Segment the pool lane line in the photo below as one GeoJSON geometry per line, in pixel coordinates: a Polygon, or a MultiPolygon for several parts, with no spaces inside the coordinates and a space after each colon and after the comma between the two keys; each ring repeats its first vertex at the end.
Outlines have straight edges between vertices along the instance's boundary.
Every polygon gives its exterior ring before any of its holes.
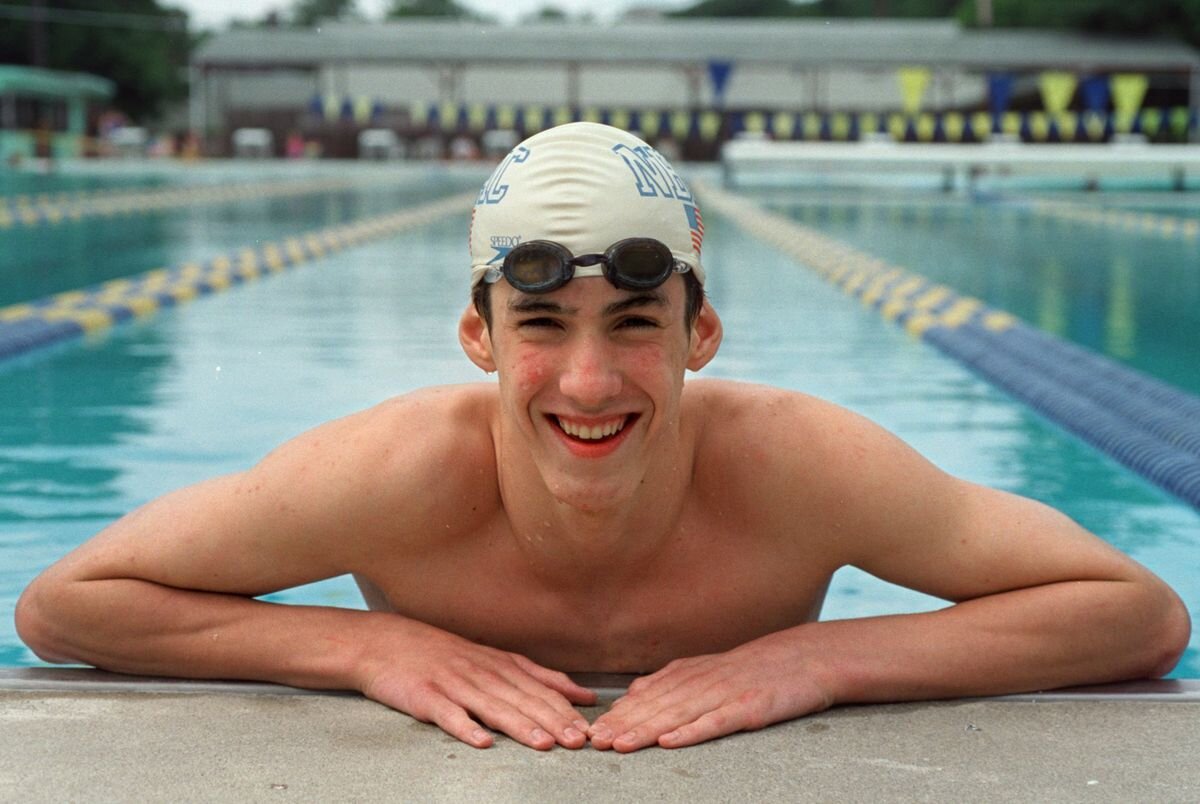
{"type": "Polygon", "coordinates": [[[188,262],[45,297],[31,302],[0,308],[0,361],[71,338],[103,331],[123,321],[148,316],[164,308],[180,305],[196,298],[292,268],[334,252],[411,229],[469,210],[476,193],[462,194],[354,222],[301,234],[257,247],[248,247],[203,261],[188,262]]]}
{"type": "Polygon", "coordinates": [[[914,336],[922,338],[1027,405],[1142,476],[1200,510],[1200,398],[1101,355],[1030,326],[1010,314],[868,254],[768,210],[746,198],[701,182],[694,182],[705,208],[727,218],[746,232],[769,243],[914,336]]]}
{"type": "Polygon", "coordinates": [[[387,176],[373,175],[353,178],[341,177],[324,177],[267,182],[249,182],[164,188],[61,193],[52,195],[23,195],[0,199],[0,230],[58,224],[91,217],[125,215],[196,205],[295,196],[351,189],[396,179],[387,176]]]}
{"type": "Polygon", "coordinates": [[[1038,215],[1097,227],[1158,236],[1169,239],[1180,239],[1195,243],[1200,237],[1200,220],[1175,216],[1107,208],[1099,208],[1089,205],[1057,200],[1035,199],[1018,202],[1038,215]]]}

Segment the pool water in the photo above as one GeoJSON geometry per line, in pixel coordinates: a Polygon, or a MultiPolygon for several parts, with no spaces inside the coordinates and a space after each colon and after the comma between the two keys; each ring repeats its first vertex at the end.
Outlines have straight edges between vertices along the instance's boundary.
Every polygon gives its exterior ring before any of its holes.
{"type": "Polygon", "coordinates": [[[975,203],[935,197],[913,198],[911,194],[875,190],[842,190],[832,199],[829,192],[774,192],[764,201],[797,221],[1015,315],[1032,324],[1200,396],[1200,237],[1178,232],[1081,222],[1039,212],[1035,202],[1048,201],[1096,211],[1149,213],[1161,221],[1189,222],[1200,229],[1200,199],[1194,194],[1161,193],[1157,202],[1145,194],[1065,194],[1048,192],[998,196],[975,203]]]}
{"type": "MultiPolygon", "coordinates": [[[[462,215],[361,246],[89,338],[0,364],[0,666],[39,663],[12,633],[12,610],[21,588],[44,567],[129,509],[181,485],[249,466],[278,443],[310,427],[420,386],[486,379],[460,352],[454,329],[466,295],[466,209],[462,215]]],[[[772,249],[711,214],[706,217],[706,262],[711,296],[725,323],[726,341],[704,375],[764,382],[815,394],[848,406],[897,433],[943,468],[966,478],[1037,498],[1059,508],[1166,578],[1200,616],[1200,515],[1045,420],[772,249]]],[[[1015,232],[1032,242],[1023,207],[926,195],[908,200],[918,213],[878,211],[894,201],[851,194],[825,200],[773,191],[765,200],[811,226],[1038,323],[1041,268],[1028,275],[1030,255],[1054,251],[1068,284],[1101,288],[1103,281],[1073,276],[1084,268],[1111,276],[1112,250],[1136,259],[1149,245],[1110,234],[1072,247],[1094,259],[1068,258],[1073,229],[1045,225],[1045,242],[1001,245],[1015,232]],[[980,291],[1004,287],[1000,298],[980,291]]],[[[69,222],[31,233],[0,232],[0,305],[16,302],[21,273],[62,273],[77,285],[179,261],[327,226],[330,222],[446,195],[485,177],[478,174],[400,171],[393,196],[377,187],[312,196],[299,203],[266,201],[166,210],[95,225],[69,222]],[[57,245],[67,237],[79,241],[66,254],[57,245]],[[109,259],[115,241],[123,244],[120,259],[109,259]]],[[[856,570],[842,570],[831,587],[825,617],[846,617],[938,608],[944,603],[876,580],[856,570]]],[[[342,577],[270,596],[280,601],[362,606],[352,581],[342,577]]],[[[1105,304],[1072,290],[1062,293],[1064,333],[1091,333],[1105,304]]],[[[1158,324],[1138,312],[1135,353],[1151,354],[1158,324]]],[[[1193,641],[1175,677],[1200,677],[1200,641],[1193,641]]],[[[1175,303],[1163,292],[1144,315],[1154,320],[1175,303]]],[[[1158,358],[1161,376],[1183,361],[1187,351],[1158,358]]],[[[1153,263],[1162,273],[1176,270],[1165,255],[1153,263]]]]}

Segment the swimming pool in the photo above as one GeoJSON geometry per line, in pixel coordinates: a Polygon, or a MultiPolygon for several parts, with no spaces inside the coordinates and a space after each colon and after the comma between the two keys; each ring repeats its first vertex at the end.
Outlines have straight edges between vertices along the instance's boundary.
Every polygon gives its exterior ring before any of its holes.
{"type": "MultiPolygon", "coordinates": [[[[421,385],[485,379],[460,353],[453,329],[465,300],[466,208],[462,214],[328,256],[300,268],[85,338],[0,363],[0,666],[38,663],[13,635],[11,613],[20,589],[43,567],[127,510],[177,486],[248,466],[279,442],[309,427],[421,385]]],[[[954,362],[863,307],[774,249],[712,214],[706,216],[710,293],[725,322],[726,342],[705,375],[761,381],[817,394],[852,408],[887,426],[951,473],[1047,501],[1166,577],[1200,616],[1200,514],[1072,437],[954,362]]],[[[14,289],[36,280],[4,278],[33,272],[50,292],[205,256],[446,195],[481,181],[487,169],[454,171],[397,168],[390,190],[378,184],[287,199],[263,199],[162,209],[119,218],[70,221],[39,229],[0,231],[0,305],[23,300],[14,289]]],[[[854,245],[944,282],[1039,324],[1038,310],[1050,309],[1042,283],[1022,278],[1030,254],[1077,249],[1112,277],[1106,254],[1142,255],[1147,244],[1107,231],[1102,241],[1067,242],[1086,227],[1059,222],[1027,227],[1028,199],[976,202],[927,193],[914,197],[846,193],[825,198],[774,189],[761,200],[854,245]],[[1007,231],[1020,233],[1016,257],[997,247],[1007,231]],[[1006,289],[1002,297],[988,297],[991,286],[1006,289]]],[[[942,603],[847,570],[834,580],[824,616],[842,617],[938,607],[942,603]]],[[[1063,280],[1056,302],[1066,334],[1096,330],[1095,312],[1112,306],[1073,290],[1082,262],[1059,257],[1063,280]]],[[[350,579],[337,579],[272,596],[278,600],[361,606],[350,579]]],[[[1154,351],[1157,322],[1137,313],[1134,351],[1154,351]]],[[[1176,677],[1200,677],[1200,641],[1194,640],[1176,677]]],[[[155,175],[158,184],[196,182],[194,175],[181,171],[155,175]]],[[[1133,308],[1155,319],[1164,314],[1135,301],[1133,308]]],[[[245,180],[240,175],[206,175],[205,181],[245,180]]],[[[1163,249],[1196,247],[1160,237],[1163,249]]],[[[1171,292],[1153,297],[1170,306],[1171,292]]],[[[1158,360],[1169,369],[1179,355],[1158,360]]],[[[286,179],[272,171],[263,182],[286,179]]]]}
{"type": "Polygon", "coordinates": [[[1144,193],[1065,196],[1060,193],[997,194],[971,204],[876,190],[842,190],[831,200],[828,192],[774,192],[764,199],[767,205],[825,233],[1015,315],[1040,328],[1196,394],[1200,394],[1200,350],[1195,337],[1200,324],[1200,199],[1176,200],[1167,192],[1158,200],[1144,193]]]}

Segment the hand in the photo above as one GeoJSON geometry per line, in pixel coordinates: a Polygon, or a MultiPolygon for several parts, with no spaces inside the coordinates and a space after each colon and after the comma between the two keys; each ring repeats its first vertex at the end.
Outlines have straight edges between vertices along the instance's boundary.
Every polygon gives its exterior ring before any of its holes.
{"type": "Polygon", "coordinates": [[[574,683],[566,674],[542,667],[524,656],[486,647],[426,624],[400,618],[405,633],[402,641],[386,640],[383,651],[372,651],[383,659],[370,662],[359,687],[365,696],[420,720],[434,723],[450,735],[476,748],[489,748],[494,739],[479,723],[501,732],[523,744],[539,750],[548,750],[556,744],[575,750],[586,743],[587,721],[571,704],[588,705],[596,703],[596,693],[574,683]]]}
{"type": "Polygon", "coordinates": [[[634,680],[626,695],[616,701],[610,710],[596,720],[588,732],[592,747],[628,752],[656,744],[668,749],[689,746],[736,732],[755,730],[773,723],[824,710],[833,704],[833,697],[815,681],[795,647],[796,634],[780,631],[723,653],[675,660],[655,673],[634,680]]]}

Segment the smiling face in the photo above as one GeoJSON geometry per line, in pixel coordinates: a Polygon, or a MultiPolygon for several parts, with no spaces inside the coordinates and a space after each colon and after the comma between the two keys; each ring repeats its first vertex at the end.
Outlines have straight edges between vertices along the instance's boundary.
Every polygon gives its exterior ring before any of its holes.
{"type": "MultiPolygon", "coordinates": [[[[483,303],[467,309],[460,325],[460,341],[477,366],[499,372],[500,425],[497,436],[502,488],[506,495],[546,494],[580,511],[613,510],[643,498],[658,504],[668,472],[687,472],[687,429],[680,419],[684,371],[700,369],[713,355],[720,340],[720,321],[706,303],[690,325],[685,323],[684,274],[700,289],[706,277],[700,260],[704,225],[695,197],[673,166],[642,139],[610,126],[579,121],[539,132],[515,147],[497,167],[476,198],[469,235],[472,286],[483,303]],[[519,292],[500,276],[512,277],[528,289],[555,286],[555,278],[514,272],[533,242],[550,241],[532,253],[576,260],[609,253],[615,244],[625,244],[609,266],[626,280],[657,272],[640,271],[629,239],[654,240],[671,266],[688,268],[650,291],[620,290],[604,278],[579,274],[552,292],[519,292]],[[479,316],[490,309],[490,322],[479,316]]],[[[553,267],[543,260],[530,263],[526,268],[553,267]]]]}
{"type": "Polygon", "coordinates": [[[633,499],[641,487],[655,488],[653,474],[672,463],[680,442],[680,407],[685,369],[698,369],[710,359],[720,339],[720,324],[708,305],[691,328],[685,324],[683,279],[675,275],[659,288],[647,291],[621,291],[602,278],[576,278],[551,294],[522,294],[501,281],[491,288],[492,327],[486,328],[472,307],[464,314],[461,335],[468,354],[482,367],[499,371],[502,451],[518,445],[524,446],[544,486],[555,499],[580,510],[597,511],[633,499]]]}

